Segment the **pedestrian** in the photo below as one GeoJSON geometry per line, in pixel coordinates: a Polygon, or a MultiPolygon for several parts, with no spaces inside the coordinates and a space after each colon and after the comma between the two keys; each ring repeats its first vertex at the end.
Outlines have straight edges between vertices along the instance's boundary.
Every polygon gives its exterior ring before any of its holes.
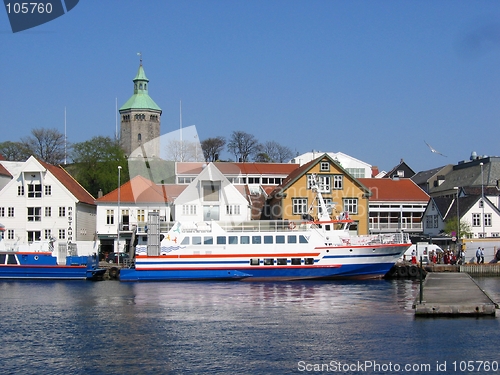
{"type": "Polygon", "coordinates": [[[480,263],[481,259],[481,249],[479,246],[478,249],[476,251],[476,259],[478,264],[480,263]]]}
{"type": "Polygon", "coordinates": [[[479,263],[484,264],[484,248],[482,248],[481,251],[481,262],[479,263]]]}

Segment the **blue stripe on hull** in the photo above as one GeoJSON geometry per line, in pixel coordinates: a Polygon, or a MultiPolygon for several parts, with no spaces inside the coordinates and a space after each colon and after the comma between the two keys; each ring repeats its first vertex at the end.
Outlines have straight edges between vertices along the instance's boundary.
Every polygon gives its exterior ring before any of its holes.
{"type": "Polygon", "coordinates": [[[145,270],[127,269],[122,269],[120,273],[120,281],[170,281],[193,280],[246,280],[271,279],[280,280],[326,278],[374,278],[384,276],[392,267],[394,263],[383,263],[344,265],[337,267],[317,267],[313,266],[303,267],[299,266],[295,267],[268,267],[264,266],[248,267],[237,269],[184,269],[180,270],[172,269],[145,270]]]}
{"type": "Polygon", "coordinates": [[[66,280],[75,279],[87,279],[87,267],[40,267],[18,266],[0,266],[0,279],[62,279],[66,280]]]}

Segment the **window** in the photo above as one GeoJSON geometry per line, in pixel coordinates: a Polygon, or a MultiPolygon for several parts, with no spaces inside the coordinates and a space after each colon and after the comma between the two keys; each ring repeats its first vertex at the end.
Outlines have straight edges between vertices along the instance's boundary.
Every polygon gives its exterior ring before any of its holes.
{"type": "Polygon", "coordinates": [[[321,162],[320,165],[320,171],[329,171],[330,169],[330,164],[327,162],[321,162]]]}
{"type": "Polygon", "coordinates": [[[66,235],[66,233],[65,229],[59,229],[59,239],[65,239],[66,235]]]}
{"type": "Polygon", "coordinates": [[[29,243],[33,242],[34,241],[40,241],[41,239],[41,232],[39,231],[28,231],[27,234],[27,239],[29,243]]]}
{"type": "Polygon", "coordinates": [[[51,207],[45,207],[45,216],[47,217],[51,217],[51,207]]]}
{"type": "Polygon", "coordinates": [[[319,185],[318,187],[320,192],[325,193],[327,193],[331,191],[331,176],[324,175],[320,175],[318,179],[319,185]]]}
{"type": "Polygon", "coordinates": [[[480,199],[479,204],[479,208],[482,208],[484,204],[482,199],[481,201],[480,199]]]}
{"type": "Polygon", "coordinates": [[[238,244],[238,237],[236,236],[229,236],[228,239],[228,244],[238,244]]]}
{"type": "Polygon", "coordinates": [[[365,178],[365,169],[363,168],[346,168],[347,172],[349,172],[353,177],[358,178],[365,178]]]}
{"type": "Polygon", "coordinates": [[[240,244],[249,244],[250,242],[249,236],[241,236],[240,239],[240,244]]]}
{"type": "Polygon", "coordinates": [[[292,208],[293,212],[291,212],[295,215],[307,213],[308,210],[307,205],[307,198],[293,198],[292,201],[292,208]]]}
{"type": "Polygon", "coordinates": [[[5,215],[5,209],[4,207],[0,207],[0,217],[4,217],[5,215]]]}
{"type": "Polygon", "coordinates": [[[226,208],[226,214],[229,215],[240,215],[240,205],[227,205],[226,208]]]}
{"type": "Polygon", "coordinates": [[[203,243],[206,245],[213,245],[213,237],[211,236],[206,236],[208,237],[204,237],[203,243]]]}
{"type": "Polygon", "coordinates": [[[343,188],[343,175],[333,175],[333,186],[332,188],[336,190],[342,190],[343,188]]]}
{"type": "Polygon", "coordinates": [[[284,244],[285,242],[285,236],[281,235],[277,235],[276,238],[276,243],[279,244],[284,244]]]}
{"type": "Polygon", "coordinates": [[[225,245],[226,243],[226,237],[224,236],[217,236],[216,241],[218,245],[225,245]]]}
{"type": "Polygon", "coordinates": [[[24,196],[24,186],[18,186],[18,196],[24,196]]]}
{"type": "Polygon", "coordinates": [[[351,199],[347,198],[343,200],[343,204],[344,208],[343,210],[351,214],[357,214],[358,212],[358,200],[354,198],[355,199],[351,199]]]}
{"type": "Polygon", "coordinates": [[[301,265],[301,258],[291,258],[291,264],[294,265],[301,265]]]}
{"type": "Polygon", "coordinates": [[[42,185],[40,184],[28,184],[28,198],[40,198],[42,195],[42,185]]]}
{"type": "Polygon", "coordinates": [[[287,259],[285,258],[278,258],[277,261],[277,265],[287,265],[287,259]]]}
{"type": "Polygon", "coordinates": [[[196,215],[197,211],[197,206],[195,205],[183,205],[182,207],[183,211],[183,215],[196,215]]]}
{"type": "Polygon", "coordinates": [[[14,207],[8,207],[8,217],[14,217],[14,207]]]}
{"type": "Polygon", "coordinates": [[[51,185],[45,185],[45,196],[51,196],[51,185]]]}
{"type": "Polygon", "coordinates": [[[201,241],[201,236],[194,236],[192,239],[192,245],[201,245],[202,241],[201,243],[202,239],[201,241]]]}
{"type": "Polygon", "coordinates": [[[274,265],[274,259],[270,258],[264,258],[264,265],[274,265]]]}
{"type": "Polygon", "coordinates": [[[28,222],[39,221],[41,221],[41,207],[27,207],[27,218],[28,222]]]}
{"type": "Polygon", "coordinates": [[[44,232],[44,239],[46,240],[50,240],[51,236],[51,230],[49,229],[45,229],[44,232]]]}
{"type": "Polygon", "coordinates": [[[258,266],[260,264],[260,260],[256,258],[251,258],[250,261],[250,265],[254,266],[258,266]]]}
{"type": "Polygon", "coordinates": [[[106,224],[109,225],[113,225],[114,223],[114,210],[106,210],[106,224]]]}
{"type": "Polygon", "coordinates": [[[434,228],[438,228],[438,215],[435,215],[433,216],[434,220],[434,228]]]}
{"type": "Polygon", "coordinates": [[[66,215],[66,208],[64,207],[59,207],[59,217],[65,217],[66,215]]]}
{"type": "Polygon", "coordinates": [[[266,235],[265,237],[264,235],[264,244],[273,244],[273,236],[266,235]]]}
{"type": "Polygon", "coordinates": [[[492,214],[490,213],[485,213],[484,216],[484,225],[490,227],[492,226],[492,214]]]}
{"type": "Polygon", "coordinates": [[[287,239],[287,241],[289,244],[293,243],[293,244],[297,243],[297,239],[296,235],[289,235],[287,239]]]}
{"type": "Polygon", "coordinates": [[[472,216],[472,225],[473,227],[477,227],[481,226],[481,214],[477,213],[473,213],[472,216]]]}
{"type": "Polygon", "coordinates": [[[220,183],[211,181],[205,181],[203,184],[203,200],[206,201],[219,201],[219,199],[220,183]]]}
{"type": "Polygon", "coordinates": [[[426,228],[433,228],[433,215],[427,215],[426,218],[426,228]]]}
{"type": "Polygon", "coordinates": [[[261,236],[252,236],[252,244],[261,244],[261,236]]]}
{"type": "Polygon", "coordinates": [[[14,240],[15,234],[14,230],[10,229],[7,232],[7,236],[9,240],[14,240]]]}
{"type": "Polygon", "coordinates": [[[145,222],[145,210],[141,209],[143,210],[137,210],[137,218],[138,222],[145,222]]]}
{"type": "Polygon", "coordinates": [[[141,133],[138,133],[137,138],[137,139],[140,143],[142,139],[142,137],[141,133]]]}

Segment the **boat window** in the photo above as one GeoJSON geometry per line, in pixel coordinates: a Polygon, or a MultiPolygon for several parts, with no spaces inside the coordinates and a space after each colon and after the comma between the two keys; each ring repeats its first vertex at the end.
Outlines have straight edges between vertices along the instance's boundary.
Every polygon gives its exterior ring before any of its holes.
{"type": "Polygon", "coordinates": [[[201,236],[196,236],[192,237],[192,244],[195,245],[201,245],[201,236]]]}
{"type": "Polygon", "coordinates": [[[261,244],[262,238],[261,240],[261,236],[252,236],[252,244],[261,244]]]}
{"type": "Polygon", "coordinates": [[[257,266],[260,264],[260,260],[257,258],[251,258],[250,261],[250,265],[257,266]]]}
{"type": "Polygon", "coordinates": [[[241,236],[240,239],[240,243],[243,244],[248,244],[250,243],[249,236],[241,236]]]}
{"type": "Polygon", "coordinates": [[[264,265],[274,265],[274,259],[270,258],[265,258],[264,261],[264,265]]]}
{"type": "Polygon", "coordinates": [[[211,236],[207,236],[209,237],[204,237],[204,244],[207,245],[213,245],[213,237],[211,236]]]}
{"type": "Polygon", "coordinates": [[[272,244],[273,242],[273,236],[264,236],[264,243],[267,244],[272,244]]]}
{"type": "Polygon", "coordinates": [[[300,265],[301,263],[301,259],[299,258],[292,258],[291,260],[291,264],[294,265],[300,265]]]}
{"type": "Polygon", "coordinates": [[[281,235],[277,235],[276,238],[276,243],[279,244],[284,244],[285,242],[285,236],[281,235]]]}
{"type": "Polygon", "coordinates": [[[325,229],[326,231],[330,231],[331,230],[331,226],[329,225],[325,225],[325,229]]]}
{"type": "Polygon", "coordinates": [[[285,258],[278,258],[277,261],[277,265],[287,265],[287,259],[285,258]]]}
{"type": "Polygon", "coordinates": [[[291,243],[297,243],[297,240],[296,235],[288,235],[287,238],[288,236],[288,241],[286,242],[291,243]]]}
{"type": "Polygon", "coordinates": [[[301,235],[299,237],[299,243],[308,243],[308,241],[305,236],[301,235]]]}
{"type": "Polygon", "coordinates": [[[217,236],[217,244],[222,245],[226,244],[226,237],[224,236],[217,236]]]}
{"type": "Polygon", "coordinates": [[[184,237],[181,243],[181,245],[189,245],[189,237],[184,237]]]}
{"type": "Polygon", "coordinates": [[[238,237],[236,236],[229,236],[228,239],[228,243],[231,244],[238,244],[238,237]]]}
{"type": "Polygon", "coordinates": [[[16,258],[14,254],[8,254],[7,263],[8,264],[18,264],[16,258]]]}
{"type": "Polygon", "coordinates": [[[304,264],[308,264],[309,265],[314,264],[314,258],[305,258],[304,260],[304,264]]]}
{"type": "Polygon", "coordinates": [[[5,264],[6,256],[6,254],[0,254],[0,264],[5,264]]]}

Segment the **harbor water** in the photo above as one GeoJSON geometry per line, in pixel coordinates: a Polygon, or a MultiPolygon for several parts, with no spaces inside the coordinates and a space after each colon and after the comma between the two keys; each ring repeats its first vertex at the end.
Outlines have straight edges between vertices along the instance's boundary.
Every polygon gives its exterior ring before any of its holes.
{"type": "MultiPolygon", "coordinates": [[[[336,373],[348,374],[369,373],[498,373],[500,360],[498,356],[500,318],[415,318],[412,304],[418,292],[418,282],[407,280],[375,280],[371,281],[317,281],[262,283],[250,282],[121,283],[116,281],[88,282],[59,282],[0,281],[1,374],[265,374],[336,373]]],[[[475,279],[497,300],[500,293],[500,278],[475,279]]]]}

